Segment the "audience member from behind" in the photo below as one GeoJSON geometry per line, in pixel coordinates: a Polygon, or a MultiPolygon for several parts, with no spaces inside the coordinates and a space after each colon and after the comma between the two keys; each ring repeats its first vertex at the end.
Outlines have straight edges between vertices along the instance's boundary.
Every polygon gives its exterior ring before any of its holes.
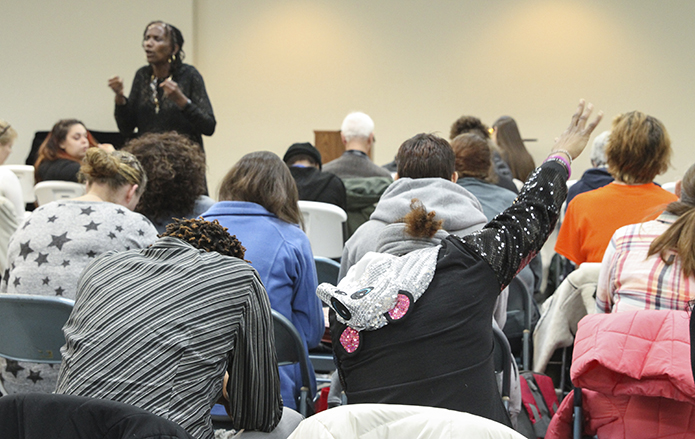
{"type": "MultiPolygon", "coordinates": [[[[24,217],[25,207],[21,185],[16,175],[8,169],[0,166],[0,195],[8,200],[12,204],[15,217],[17,221],[22,221],[24,217]]],[[[17,137],[17,131],[7,122],[0,119],[0,165],[4,164],[12,151],[12,148],[17,137]]]]}
{"type": "Polygon", "coordinates": [[[500,147],[502,159],[506,162],[511,170],[513,178],[525,182],[529,175],[535,168],[534,160],[526,148],[523,141],[515,120],[508,116],[502,116],[494,123],[493,127],[492,140],[500,147]]]}
{"type": "Polygon", "coordinates": [[[492,168],[491,151],[486,140],[476,134],[470,133],[459,135],[452,140],[451,145],[454,151],[456,168],[459,177],[457,184],[461,186],[473,194],[478,200],[488,221],[511,205],[516,197],[515,193],[507,189],[495,185],[493,181],[496,176],[492,168]]]}
{"type": "Polygon", "coordinates": [[[333,173],[342,179],[366,177],[391,177],[390,172],[372,162],[369,155],[375,141],[374,132],[374,122],[367,114],[360,112],[354,112],[347,115],[343,121],[341,128],[341,138],[346,151],[338,158],[324,165],[322,171],[333,173]]]}
{"type": "Polygon", "coordinates": [[[657,219],[639,224],[628,225],[617,230],[613,236],[603,258],[597,291],[596,299],[599,312],[618,312],[648,309],[688,310],[690,301],[695,299],[695,164],[686,171],[682,180],[677,183],[676,192],[680,199],[669,204],[666,209],[657,219]]]}
{"type": "Polygon", "coordinates": [[[78,175],[82,161],[87,151],[90,146],[97,146],[107,152],[115,151],[111,144],[98,144],[91,136],[82,122],[76,119],[64,119],[57,122],[39,148],[37,159],[34,165],[36,169],[35,174],[36,181],[57,180],[78,182],[78,175]]]}
{"type": "Polygon", "coordinates": [[[149,179],[148,189],[141,198],[135,210],[144,215],[151,221],[159,233],[163,233],[169,223],[173,222],[173,218],[197,218],[214,204],[214,200],[205,195],[205,159],[200,147],[186,137],[174,132],[157,134],[149,133],[130,141],[124,149],[135,155],[142,165],[149,179]]]}
{"type": "Polygon", "coordinates": [[[668,203],[676,201],[677,197],[652,182],[654,178],[668,169],[671,155],[671,144],[669,136],[663,124],[655,118],[636,111],[616,116],[606,149],[608,168],[615,181],[603,187],[577,195],[569,205],[556,242],[555,251],[578,265],[584,262],[601,262],[612,235],[619,227],[644,221],[655,219],[668,203]]]}
{"type": "Polygon", "coordinates": [[[176,26],[160,21],[152,21],[144,29],[142,44],[148,65],[142,67],[135,73],[128,99],[124,93],[124,84],[122,78],[116,76],[109,79],[108,84],[115,94],[115,118],[120,131],[126,138],[131,137],[137,128],[137,136],[146,133],[176,131],[203,147],[202,135],[210,136],[214,133],[216,122],[201,74],[191,65],[183,63],[185,56],[183,51],[184,39],[182,34],[176,26]]]}
{"type": "Polygon", "coordinates": [[[573,185],[568,189],[567,206],[575,196],[581,193],[589,191],[605,186],[615,180],[607,168],[607,160],[605,150],[610,135],[610,131],[605,131],[594,138],[590,158],[592,167],[584,172],[581,178],[573,185]]]}
{"type": "Polygon", "coordinates": [[[344,210],[346,209],[346,191],[343,182],[335,175],[329,172],[322,172],[322,161],[320,152],[310,143],[295,143],[289,147],[284,156],[283,160],[289,168],[290,172],[296,183],[300,200],[321,202],[333,204],[344,210]]]}
{"type": "MultiPolygon", "coordinates": [[[[391,184],[381,197],[369,220],[360,226],[345,245],[341,261],[340,278],[344,277],[350,268],[370,251],[376,251],[381,234],[392,224],[400,222],[410,210],[411,199],[419,199],[428,210],[436,211],[437,219],[443,221],[442,228],[448,233],[463,236],[481,228],[486,223],[486,218],[478,201],[471,193],[456,184],[457,178],[454,153],[450,145],[446,140],[435,135],[422,133],[407,140],[400,146],[396,156],[398,167],[395,183],[391,184]]],[[[430,242],[423,241],[423,245],[431,246],[430,242]]]]}
{"type": "MultiPolygon", "coordinates": [[[[223,179],[219,193],[219,202],[204,214],[203,218],[209,221],[217,220],[232,231],[243,242],[246,249],[246,258],[257,271],[270,299],[271,307],[292,321],[307,348],[318,346],[325,329],[322,305],[316,294],[317,278],[314,259],[308,238],[299,226],[302,222],[296,186],[287,166],[272,152],[262,151],[247,154],[236,163],[223,179]]],[[[285,406],[296,410],[302,384],[299,364],[280,367],[280,377],[283,400],[285,406]]],[[[315,393],[315,380],[312,368],[310,396],[315,393]]]]}
{"type": "Polygon", "coordinates": [[[514,204],[479,231],[463,236],[448,235],[437,245],[419,246],[419,241],[437,239],[443,222],[435,217],[439,214],[414,203],[404,220],[401,248],[407,240],[414,244],[410,252],[370,253],[357,263],[336,287],[326,283],[319,285],[318,295],[332,307],[331,326],[334,352],[341,382],[350,403],[380,403],[431,406],[472,413],[510,426],[511,422],[499,394],[494,374],[492,316],[495,302],[500,292],[541,247],[553,229],[566,195],[566,181],[569,176],[569,159],[580,154],[601,117],[586,125],[592,109],[582,101],[568,128],[557,140],[545,162],[533,173],[514,204]]]}
{"type": "Polygon", "coordinates": [[[210,416],[210,407],[222,394],[225,371],[229,377],[225,390],[228,395],[228,409],[236,429],[271,431],[280,421],[282,409],[269,303],[263,286],[254,270],[244,260],[244,247],[219,224],[198,220],[177,221],[167,226],[167,230],[150,248],[123,252],[108,252],[89,265],[81,276],[75,308],[64,328],[66,344],[61,351],[63,358],[56,392],[117,401],[142,408],[179,424],[195,438],[210,439],[214,438],[210,416]]]}
{"type": "Polygon", "coordinates": [[[490,138],[491,129],[481,122],[478,117],[463,115],[453,123],[450,130],[450,141],[462,134],[470,133],[476,134],[485,139],[488,144],[492,154],[493,170],[497,178],[493,182],[497,185],[512,191],[518,194],[518,189],[514,183],[512,173],[509,167],[500,155],[499,149],[490,138]]]}
{"type": "MultiPolygon", "coordinates": [[[[145,188],[147,178],[140,164],[132,154],[120,151],[109,153],[97,148],[91,148],[87,153],[80,171],[87,179],[87,194],[75,199],[55,201],[38,207],[10,239],[8,258],[9,268],[3,277],[1,293],[32,295],[57,296],[75,299],[79,276],[87,265],[101,254],[111,250],[120,251],[146,247],[156,240],[156,230],[144,216],[131,212],[145,188]]],[[[0,375],[8,392],[14,393],[37,392],[50,392],[54,390],[57,370],[46,364],[19,363],[0,358],[0,375]]]]}

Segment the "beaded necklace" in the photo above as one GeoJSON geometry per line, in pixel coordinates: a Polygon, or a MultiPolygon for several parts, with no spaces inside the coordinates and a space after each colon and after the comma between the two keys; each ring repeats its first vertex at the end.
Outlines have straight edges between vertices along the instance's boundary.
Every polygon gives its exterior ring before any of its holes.
{"type": "MultiPolygon", "coordinates": [[[[153,74],[152,73],[151,78],[150,87],[152,91],[153,95],[153,99],[155,107],[155,113],[158,114],[160,109],[160,103],[158,97],[157,88],[158,90],[158,78],[153,74]]],[[[171,80],[173,75],[169,75],[165,80],[171,80]]]]}

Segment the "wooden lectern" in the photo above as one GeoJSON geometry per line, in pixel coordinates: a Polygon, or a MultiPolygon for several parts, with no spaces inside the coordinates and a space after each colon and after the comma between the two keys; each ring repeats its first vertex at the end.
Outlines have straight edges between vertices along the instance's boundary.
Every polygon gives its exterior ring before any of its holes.
{"type": "Polygon", "coordinates": [[[314,130],[315,140],[314,144],[321,154],[323,164],[327,163],[341,156],[345,150],[344,146],[341,139],[341,130],[334,131],[320,130],[314,130]]]}
{"type": "MultiPolygon", "coordinates": [[[[341,137],[341,130],[314,130],[315,138],[314,144],[321,154],[322,158],[322,164],[325,164],[341,156],[345,150],[341,137]]],[[[373,146],[368,155],[373,160],[373,146]]]]}

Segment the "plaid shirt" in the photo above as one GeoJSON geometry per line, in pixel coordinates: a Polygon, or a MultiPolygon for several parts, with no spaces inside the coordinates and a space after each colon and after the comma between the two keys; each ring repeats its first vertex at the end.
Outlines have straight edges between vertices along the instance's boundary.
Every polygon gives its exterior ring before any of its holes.
{"type": "Polygon", "coordinates": [[[686,310],[688,303],[695,295],[695,278],[682,276],[681,262],[676,253],[670,255],[673,264],[667,265],[658,254],[647,257],[651,242],[670,227],[678,217],[665,211],[656,220],[626,226],[617,230],[613,236],[603,258],[598,284],[596,301],[597,311],[603,313],[631,311],[649,309],[686,310]]]}

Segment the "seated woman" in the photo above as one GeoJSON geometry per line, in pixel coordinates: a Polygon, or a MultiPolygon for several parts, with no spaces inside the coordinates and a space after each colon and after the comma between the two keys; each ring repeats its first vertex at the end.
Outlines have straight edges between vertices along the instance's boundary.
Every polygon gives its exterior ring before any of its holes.
{"type": "MultiPolygon", "coordinates": [[[[24,219],[25,207],[21,185],[16,175],[8,169],[0,167],[0,195],[8,199],[13,204],[17,221],[21,221],[24,219]]],[[[10,124],[3,120],[0,120],[0,165],[4,164],[11,152],[14,143],[17,137],[17,132],[10,124]]]]}
{"type": "Polygon", "coordinates": [[[507,163],[512,172],[512,177],[524,183],[535,167],[534,161],[531,155],[526,148],[515,120],[508,116],[501,116],[493,125],[492,140],[499,146],[503,160],[507,163]]]}
{"type": "MultiPolygon", "coordinates": [[[[246,249],[245,257],[257,271],[269,296],[271,307],[292,321],[308,349],[318,345],[325,330],[322,305],[316,294],[317,278],[314,259],[308,238],[299,226],[302,222],[298,204],[298,194],[295,183],[286,165],[273,153],[264,151],[247,154],[238,161],[223,179],[219,193],[219,202],[204,214],[203,218],[208,221],[218,220],[220,224],[232,231],[246,249]]],[[[280,367],[280,377],[283,402],[286,407],[297,409],[296,402],[300,394],[301,380],[299,364],[280,367]]],[[[311,384],[310,395],[315,393],[315,380],[311,384]]]]}
{"type": "MultiPolygon", "coordinates": [[[[21,185],[17,176],[11,170],[6,167],[0,166],[0,275],[3,274],[8,266],[7,261],[7,252],[10,238],[24,218],[25,209],[21,185]]],[[[13,144],[18,134],[11,125],[4,120],[0,120],[0,165],[2,165],[10,154],[12,149],[13,144]]]]}
{"type": "MultiPolygon", "coordinates": [[[[146,175],[134,155],[124,152],[107,153],[99,148],[91,148],[87,153],[80,171],[87,179],[87,193],[80,198],[52,202],[37,208],[11,238],[8,255],[9,268],[2,280],[1,293],[53,296],[61,296],[74,300],[79,277],[86,266],[101,254],[111,250],[120,251],[146,247],[156,240],[156,230],[144,216],[131,212],[146,187],[146,175]]],[[[50,392],[54,390],[57,369],[50,366],[0,360],[0,375],[8,392],[50,392]]]]}
{"type": "Polygon", "coordinates": [[[687,310],[689,301],[695,298],[695,164],[686,171],[682,181],[677,182],[676,193],[681,199],[669,204],[666,209],[657,219],[643,223],[630,225],[618,229],[612,238],[604,256],[598,281],[596,299],[598,312],[605,313],[642,310],[646,309],[687,310]]]}
{"type": "Polygon", "coordinates": [[[654,178],[668,169],[672,150],[669,136],[664,125],[657,119],[637,111],[615,116],[607,145],[605,149],[609,172],[615,177],[615,181],[597,189],[577,195],[567,207],[566,214],[560,229],[554,250],[577,265],[586,262],[601,262],[604,254],[612,236],[618,228],[646,220],[655,219],[667,204],[677,200],[676,196],[653,183],[654,178]]]}
{"type": "Polygon", "coordinates": [[[89,147],[98,147],[108,152],[115,151],[111,144],[98,144],[81,121],[74,119],[65,119],[57,122],[39,148],[38,156],[34,165],[36,169],[35,176],[36,182],[51,180],[57,180],[78,182],[78,174],[83,159],[89,147]]]}
{"type": "MultiPolygon", "coordinates": [[[[569,175],[569,161],[580,154],[601,117],[586,125],[592,108],[582,101],[569,127],[558,139],[547,160],[533,173],[514,204],[479,231],[463,237],[449,235],[436,246],[428,246],[400,256],[384,253],[367,253],[337,286],[323,284],[318,287],[318,295],[331,306],[331,334],[341,382],[350,403],[391,403],[439,407],[472,413],[510,426],[510,421],[499,394],[494,374],[493,353],[492,313],[499,293],[541,248],[554,226],[567,192],[566,181],[569,175]]],[[[382,237],[402,246],[439,238],[442,234],[432,212],[416,207],[403,224],[393,223],[385,229],[382,237]]]]}
{"type": "Polygon", "coordinates": [[[205,158],[200,147],[185,136],[172,132],[160,133],[162,134],[149,133],[130,141],[124,149],[135,155],[145,170],[149,180],[148,189],[141,198],[135,210],[149,218],[159,233],[164,233],[167,225],[173,222],[173,218],[197,218],[216,202],[205,194],[206,189],[205,180],[205,158]]]}

